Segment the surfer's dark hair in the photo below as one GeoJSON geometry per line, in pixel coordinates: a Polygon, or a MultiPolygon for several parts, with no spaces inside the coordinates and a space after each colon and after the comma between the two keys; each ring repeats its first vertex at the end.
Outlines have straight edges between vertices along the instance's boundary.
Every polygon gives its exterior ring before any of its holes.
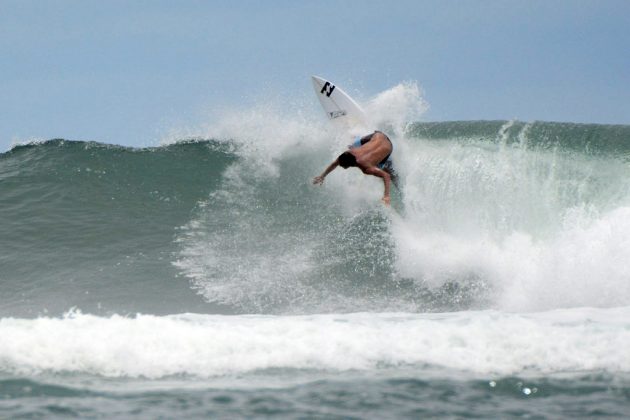
{"type": "Polygon", "coordinates": [[[348,151],[347,151],[339,155],[338,159],[339,165],[345,169],[352,166],[356,166],[356,158],[353,154],[348,151]]]}

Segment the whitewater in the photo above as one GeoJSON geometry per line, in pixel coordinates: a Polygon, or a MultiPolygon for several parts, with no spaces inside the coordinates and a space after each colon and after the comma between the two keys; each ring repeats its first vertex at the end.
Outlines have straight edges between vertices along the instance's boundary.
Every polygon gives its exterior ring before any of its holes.
{"type": "Polygon", "coordinates": [[[382,181],[351,169],[334,171],[319,188],[310,181],[353,140],[311,109],[298,105],[291,111],[267,102],[248,109],[221,111],[208,125],[175,129],[160,146],[141,148],[59,139],[18,144],[0,156],[0,417],[264,417],[311,418],[400,417],[551,417],[628,416],[630,402],[630,126],[519,121],[419,122],[427,106],[416,83],[402,83],[364,102],[373,126],[387,132],[394,144],[393,160],[401,181],[390,208],[381,205],[382,181]]]}

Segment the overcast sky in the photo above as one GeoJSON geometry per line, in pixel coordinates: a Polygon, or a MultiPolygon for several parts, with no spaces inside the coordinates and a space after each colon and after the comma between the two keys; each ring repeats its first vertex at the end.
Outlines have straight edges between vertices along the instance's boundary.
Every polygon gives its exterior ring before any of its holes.
{"type": "Polygon", "coordinates": [[[180,125],[204,124],[210,110],[221,107],[246,108],[272,94],[290,101],[316,101],[308,76],[318,74],[334,81],[350,93],[364,100],[402,81],[418,81],[431,108],[423,117],[428,121],[494,119],[508,119],[630,124],[630,1],[551,1],[466,0],[458,1],[340,1],[238,1],[59,1],[0,0],[0,151],[6,151],[12,142],[57,137],[141,146],[158,144],[164,134],[180,125]]]}

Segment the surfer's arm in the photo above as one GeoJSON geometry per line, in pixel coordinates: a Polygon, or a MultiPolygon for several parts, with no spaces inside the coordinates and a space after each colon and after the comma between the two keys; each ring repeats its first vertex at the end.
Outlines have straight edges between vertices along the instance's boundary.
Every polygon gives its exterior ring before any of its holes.
{"type": "Polygon", "coordinates": [[[317,176],[313,179],[313,184],[322,184],[324,180],[325,177],[336,168],[339,164],[338,160],[337,158],[334,162],[329,165],[321,175],[317,176]]]}
{"type": "Polygon", "coordinates": [[[390,191],[391,175],[387,172],[376,167],[370,167],[363,170],[364,173],[382,178],[384,183],[384,194],[382,200],[385,204],[390,205],[390,191]]]}

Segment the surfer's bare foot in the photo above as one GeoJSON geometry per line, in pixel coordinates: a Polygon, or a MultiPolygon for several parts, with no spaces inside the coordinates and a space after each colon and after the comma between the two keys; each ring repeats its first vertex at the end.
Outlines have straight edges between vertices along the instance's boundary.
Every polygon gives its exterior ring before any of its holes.
{"type": "Polygon", "coordinates": [[[381,201],[387,206],[390,206],[390,198],[388,195],[387,197],[383,197],[381,201]]]}
{"type": "Polygon", "coordinates": [[[324,177],[320,176],[316,176],[315,178],[314,176],[313,183],[315,185],[322,185],[324,180],[324,177]]]}

